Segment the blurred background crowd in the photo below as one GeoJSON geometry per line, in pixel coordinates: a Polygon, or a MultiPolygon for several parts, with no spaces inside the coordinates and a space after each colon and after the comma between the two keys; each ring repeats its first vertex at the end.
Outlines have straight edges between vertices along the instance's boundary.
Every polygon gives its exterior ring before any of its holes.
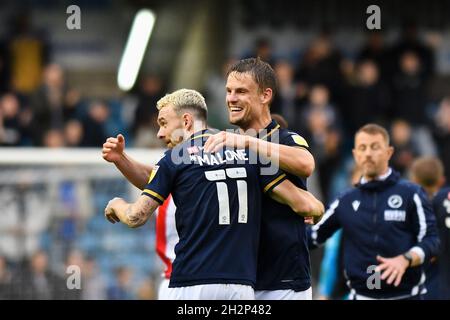
{"type": "MultiPolygon", "coordinates": [[[[197,89],[205,95],[209,109],[209,124],[220,129],[229,128],[225,97],[225,70],[236,59],[257,56],[273,65],[280,84],[271,111],[285,117],[289,127],[306,138],[316,161],[316,172],[309,185],[326,204],[348,185],[351,168],[352,134],[365,123],[376,122],[389,129],[395,151],[391,165],[406,176],[413,160],[422,155],[437,155],[445,165],[446,178],[450,182],[450,23],[448,19],[449,1],[430,1],[418,4],[406,1],[380,1],[382,30],[369,31],[366,27],[368,1],[297,1],[293,4],[270,0],[214,1],[122,1],[103,0],[80,1],[82,30],[68,30],[65,26],[67,1],[23,1],[4,1],[0,6],[0,147],[99,148],[107,137],[122,133],[127,138],[127,147],[158,148],[164,147],[156,138],[156,101],[171,90],[183,87],[197,89]],[[155,10],[157,21],[137,83],[130,92],[120,92],[115,82],[117,67],[133,15],[141,6],[155,10]]],[[[132,298],[153,299],[160,270],[154,251],[154,225],[130,231],[125,228],[107,225],[103,217],[102,208],[112,196],[130,193],[123,179],[104,180],[96,178],[85,182],[64,181],[54,190],[46,183],[28,185],[0,183],[0,298],[127,299],[132,298]],[[72,264],[83,266],[83,290],[67,293],[65,267],[72,264]]],[[[316,271],[321,258],[312,256],[316,271]]],[[[8,148],[0,148],[0,154],[7,152],[8,148]]]]}

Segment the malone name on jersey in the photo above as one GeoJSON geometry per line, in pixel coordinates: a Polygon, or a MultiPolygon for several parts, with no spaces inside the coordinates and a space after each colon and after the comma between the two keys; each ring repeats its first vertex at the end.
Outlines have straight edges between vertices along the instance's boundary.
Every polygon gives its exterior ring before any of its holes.
{"type": "Polygon", "coordinates": [[[236,163],[242,163],[249,160],[246,153],[244,149],[237,149],[236,151],[232,150],[225,150],[223,154],[219,153],[205,153],[201,155],[197,154],[191,154],[190,157],[191,161],[200,165],[200,166],[207,165],[219,165],[224,163],[228,163],[236,161],[236,163]]]}

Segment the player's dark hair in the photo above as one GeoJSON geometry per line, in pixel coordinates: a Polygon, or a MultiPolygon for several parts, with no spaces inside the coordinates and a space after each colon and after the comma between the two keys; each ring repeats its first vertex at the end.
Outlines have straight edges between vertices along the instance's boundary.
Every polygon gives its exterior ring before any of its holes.
{"type": "Polygon", "coordinates": [[[272,96],[272,100],[275,95],[277,86],[277,82],[275,73],[272,67],[267,63],[263,61],[259,58],[254,58],[242,59],[231,65],[227,72],[227,78],[232,72],[243,73],[247,73],[251,74],[254,80],[257,84],[260,91],[262,91],[267,88],[271,89],[273,93],[272,96]]]}

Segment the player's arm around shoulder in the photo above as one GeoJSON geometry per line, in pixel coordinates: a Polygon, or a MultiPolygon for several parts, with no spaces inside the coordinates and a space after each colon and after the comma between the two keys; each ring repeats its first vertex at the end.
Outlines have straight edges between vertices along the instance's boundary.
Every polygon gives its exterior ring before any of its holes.
{"type": "Polygon", "coordinates": [[[305,178],[311,175],[315,168],[315,161],[308,149],[308,145],[305,139],[293,132],[283,132],[283,139],[278,143],[270,142],[254,137],[227,132],[221,132],[210,137],[204,147],[205,152],[216,152],[225,146],[229,147],[244,148],[249,148],[260,155],[269,159],[275,163],[279,163],[279,167],[284,171],[297,176],[305,178]]]}
{"type": "Polygon", "coordinates": [[[270,194],[273,199],[279,202],[290,206],[293,211],[299,215],[305,217],[313,217],[314,224],[318,223],[321,219],[324,213],[325,209],[323,203],[316,198],[313,194],[305,190],[299,188],[295,186],[290,180],[285,180],[275,187],[270,194]]]}
{"type": "Polygon", "coordinates": [[[301,136],[294,132],[283,133],[285,134],[281,137],[279,154],[280,168],[283,170],[296,176],[306,178],[312,175],[315,168],[315,160],[309,149],[309,146],[306,140],[301,136]]]}
{"type": "Polygon", "coordinates": [[[136,228],[145,224],[150,217],[156,209],[160,204],[153,199],[145,195],[141,195],[136,202],[132,203],[127,203],[124,199],[120,198],[115,198],[109,201],[107,206],[105,209],[105,215],[106,219],[112,223],[121,222],[132,228],[136,228]]]}
{"type": "Polygon", "coordinates": [[[260,155],[264,155],[272,161],[279,164],[280,169],[286,172],[299,177],[304,178],[310,177],[315,168],[315,163],[314,158],[310,152],[308,144],[304,138],[293,132],[283,132],[279,137],[279,143],[271,142],[258,139],[253,137],[249,138],[249,143],[250,148],[257,150],[260,155]]]}

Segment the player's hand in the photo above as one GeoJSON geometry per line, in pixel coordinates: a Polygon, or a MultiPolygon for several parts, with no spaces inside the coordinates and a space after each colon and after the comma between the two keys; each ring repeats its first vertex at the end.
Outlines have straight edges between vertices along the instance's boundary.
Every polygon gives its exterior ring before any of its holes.
{"type": "Polygon", "coordinates": [[[209,137],[204,146],[204,152],[208,153],[213,152],[217,152],[223,148],[226,147],[244,148],[248,147],[249,141],[249,136],[237,134],[229,132],[221,131],[221,132],[213,135],[209,137]]]}
{"type": "Polygon", "coordinates": [[[122,134],[118,134],[116,138],[112,137],[107,138],[106,142],[103,144],[102,155],[102,156],[106,161],[115,163],[119,161],[121,158],[124,152],[125,144],[125,139],[123,135],[122,134]]]}
{"type": "Polygon", "coordinates": [[[116,197],[109,201],[104,211],[105,216],[108,221],[114,224],[117,222],[120,222],[120,220],[117,216],[114,209],[114,202],[118,200],[116,199],[121,199],[116,197]]]}
{"type": "Polygon", "coordinates": [[[312,219],[312,223],[310,223],[314,225],[320,222],[323,217],[325,210],[323,203],[314,197],[310,200],[313,201],[315,204],[315,208],[317,208],[313,211],[311,216],[307,218],[311,218],[312,219]]]}
{"type": "Polygon", "coordinates": [[[405,272],[408,267],[409,263],[402,255],[391,258],[385,258],[377,255],[377,261],[380,263],[375,270],[377,272],[382,272],[381,276],[381,280],[388,280],[385,282],[389,285],[393,283],[396,288],[399,285],[405,272]]]}

